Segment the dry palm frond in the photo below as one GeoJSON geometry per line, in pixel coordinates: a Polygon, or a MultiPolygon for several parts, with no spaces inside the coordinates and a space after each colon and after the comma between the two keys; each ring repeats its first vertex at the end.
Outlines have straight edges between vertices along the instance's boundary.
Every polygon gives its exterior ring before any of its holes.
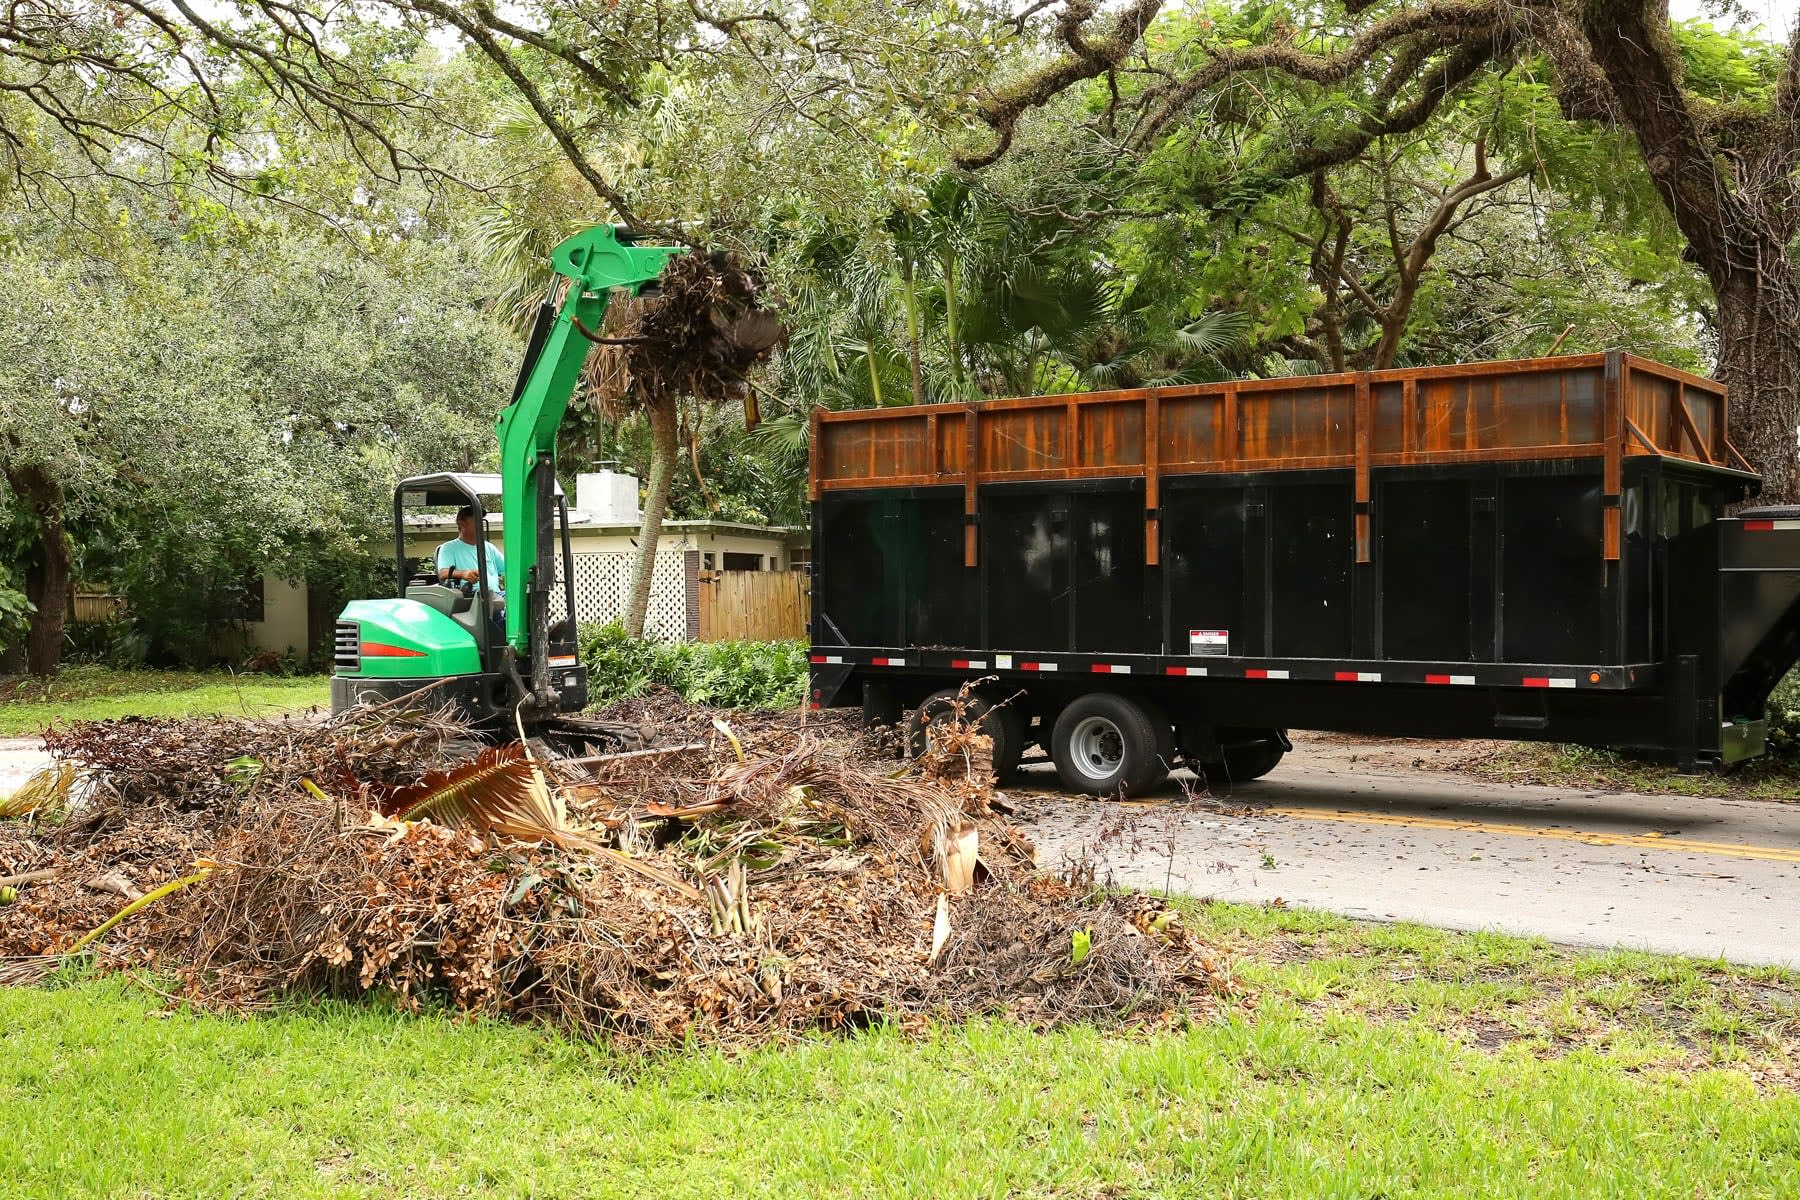
{"type": "Polygon", "coordinates": [[[959,894],[973,887],[979,850],[979,829],[975,822],[965,817],[952,821],[941,821],[933,827],[934,854],[939,867],[941,885],[951,894],[959,894]]]}
{"type": "Polygon", "coordinates": [[[595,835],[569,827],[561,796],[549,788],[538,765],[525,757],[524,747],[517,744],[490,748],[473,760],[427,777],[415,786],[395,791],[379,805],[382,812],[401,822],[429,821],[451,829],[497,834],[530,842],[546,842],[565,849],[584,851],[697,900],[700,893],[682,880],[603,844],[595,835]]]}
{"type": "Polygon", "coordinates": [[[426,777],[417,784],[396,791],[379,805],[384,814],[406,822],[429,821],[452,829],[499,834],[520,840],[586,848],[592,839],[568,827],[562,802],[548,787],[538,766],[526,758],[523,747],[517,744],[487,749],[474,759],[426,777]]]}
{"type": "Polygon", "coordinates": [[[940,892],[938,896],[933,924],[932,942],[927,962],[935,964],[941,956],[951,932],[947,895],[940,892]]]}
{"type": "Polygon", "coordinates": [[[41,982],[62,964],[61,955],[46,954],[39,955],[0,956],[0,987],[31,986],[41,982]]]}
{"type": "Polygon", "coordinates": [[[77,778],[77,770],[74,763],[59,762],[36,773],[8,797],[0,799],[0,818],[19,818],[29,815],[50,816],[66,809],[70,792],[77,778]]]}

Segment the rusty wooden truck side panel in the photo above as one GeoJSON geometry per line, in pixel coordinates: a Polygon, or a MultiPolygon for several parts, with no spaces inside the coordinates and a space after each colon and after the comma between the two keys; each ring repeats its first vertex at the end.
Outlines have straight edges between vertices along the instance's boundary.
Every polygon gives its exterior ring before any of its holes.
{"type": "MultiPolygon", "coordinates": [[[[1367,561],[1369,473],[1387,466],[1587,458],[1603,461],[1608,507],[1605,554],[1619,557],[1618,497],[1623,459],[1647,455],[1749,471],[1726,433],[1726,391],[1722,384],[1628,354],[1613,352],[1541,359],[998,400],[965,405],[914,406],[817,414],[812,497],[836,490],[962,483],[971,517],[979,511],[979,490],[988,483],[1142,476],[1146,482],[1145,546],[1153,565],[1157,553],[1158,487],[1163,476],[1350,467],[1355,473],[1359,561],[1367,561]]],[[[975,566],[977,541],[967,539],[966,565],[975,566]]]]}

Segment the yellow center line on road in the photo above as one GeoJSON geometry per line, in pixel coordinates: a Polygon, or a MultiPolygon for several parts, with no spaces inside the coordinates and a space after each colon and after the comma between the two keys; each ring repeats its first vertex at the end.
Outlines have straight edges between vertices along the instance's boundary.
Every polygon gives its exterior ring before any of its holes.
{"type": "Polygon", "coordinates": [[[1698,853],[1757,860],[1800,864],[1800,849],[1698,841],[1656,834],[1619,834],[1396,814],[1350,812],[1296,807],[1270,807],[1260,812],[1311,820],[1493,834],[1575,842],[1596,846],[1617,846],[1653,850],[1698,853]]]}

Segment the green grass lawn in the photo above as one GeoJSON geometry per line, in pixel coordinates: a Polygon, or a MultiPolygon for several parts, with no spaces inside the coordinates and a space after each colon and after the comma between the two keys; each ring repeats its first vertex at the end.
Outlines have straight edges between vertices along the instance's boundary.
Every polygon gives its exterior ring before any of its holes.
{"type": "Polygon", "coordinates": [[[52,680],[22,679],[0,683],[0,736],[35,734],[54,722],[107,719],[124,716],[182,717],[216,715],[239,716],[269,716],[329,704],[329,684],[326,676],[285,677],[215,672],[123,671],[78,665],[66,669],[52,680]]]}
{"type": "Polygon", "coordinates": [[[0,1174],[17,1196],[438,1196],[1403,1197],[1789,1196],[1800,1173],[1799,975],[1640,955],[1576,955],[1531,940],[1360,925],[1314,914],[1217,905],[1188,912],[1238,962],[1255,998],[1184,1030],[1104,1035],[1082,1027],[1044,1035],[992,1022],[948,1027],[919,1042],[884,1031],[726,1057],[703,1050],[631,1062],[533,1030],[339,1005],[307,1006],[250,1020],[170,1012],[161,997],[118,978],[54,988],[0,990],[0,1174]]]}

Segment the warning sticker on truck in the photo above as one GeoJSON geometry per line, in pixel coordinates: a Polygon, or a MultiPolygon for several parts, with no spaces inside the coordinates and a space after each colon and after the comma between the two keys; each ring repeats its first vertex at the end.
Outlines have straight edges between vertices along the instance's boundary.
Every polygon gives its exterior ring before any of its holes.
{"type": "Polygon", "coordinates": [[[1229,630],[1190,629],[1189,633],[1190,647],[1190,654],[1196,655],[1229,656],[1229,630]]]}

